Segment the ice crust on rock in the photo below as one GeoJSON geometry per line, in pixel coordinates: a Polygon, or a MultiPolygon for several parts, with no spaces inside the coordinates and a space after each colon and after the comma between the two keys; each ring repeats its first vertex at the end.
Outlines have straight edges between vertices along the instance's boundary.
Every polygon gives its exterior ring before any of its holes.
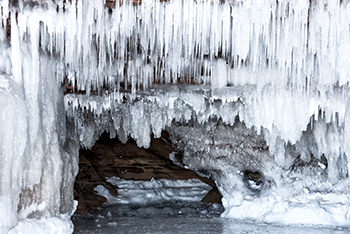
{"type": "MultiPolygon", "coordinates": [[[[39,33],[40,20],[35,17],[36,13],[32,12],[33,17],[24,20],[33,23],[30,27],[26,28],[26,22],[21,28],[21,12],[18,13],[18,25],[13,17],[11,44],[6,38],[5,28],[1,26],[0,31],[1,62],[0,67],[0,194],[0,230],[5,233],[71,233],[73,229],[72,223],[69,218],[74,212],[76,205],[73,199],[73,186],[78,167],[78,158],[79,142],[73,139],[67,140],[63,94],[55,75],[55,70],[50,68],[55,66],[56,60],[42,55],[39,46],[40,31],[39,33]],[[26,30],[27,35],[15,33],[17,31],[26,30]]],[[[11,15],[15,14],[15,8],[7,8],[8,1],[1,1],[2,10],[11,9],[11,15]]],[[[5,26],[8,12],[3,12],[2,21],[5,26]]]]}
{"type": "Polygon", "coordinates": [[[75,204],[73,200],[73,187],[74,179],[77,169],[79,143],[66,142],[64,117],[63,94],[59,90],[53,75],[45,72],[41,75],[34,75],[30,72],[31,66],[26,67],[28,73],[24,74],[25,83],[21,86],[10,76],[1,74],[1,80],[7,85],[0,87],[0,101],[1,105],[0,112],[0,151],[1,169],[0,176],[1,180],[0,199],[1,208],[0,217],[0,228],[11,233],[47,233],[51,225],[59,224],[56,229],[56,233],[66,233],[72,231],[72,225],[69,219],[75,209],[75,204]],[[43,90],[31,92],[32,86],[39,88],[39,83],[43,90]],[[43,219],[41,221],[27,220],[29,218],[43,219]],[[29,231],[24,231],[29,227],[33,228],[29,231]]]}
{"type": "Polygon", "coordinates": [[[255,131],[246,127],[243,123],[237,122],[232,126],[228,126],[222,123],[210,122],[201,127],[186,125],[175,127],[171,127],[169,132],[172,140],[184,153],[182,163],[195,170],[215,179],[218,187],[223,196],[222,200],[225,210],[221,217],[240,219],[254,219],[271,223],[296,224],[314,224],[348,226],[348,217],[350,197],[348,191],[350,185],[347,173],[343,174],[340,167],[344,167],[346,163],[337,162],[337,181],[332,184],[329,171],[330,164],[324,165],[325,161],[313,157],[306,162],[300,159],[300,155],[292,144],[286,147],[286,158],[284,167],[279,166],[277,161],[269,155],[267,144],[261,135],[257,135],[255,131]],[[262,188],[256,189],[246,183],[254,183],[254,179],[247,181],[245,174],[248,170],[261,176],[255,179],[262,188]]]}
{"type": "Polygon", "coordinates": [[[167,179],[155,179],[153,178],[149,181],[139,181],[120,179],[122,178],[111,177],[113,178],[106,178],[108,182],[118,187],[118,196],[116,197],[112,196],[104,186],[100,185],[95,188],[99,195],[106,197],[108,204],[140,204],[144,205],[163,202],[166,201],[188,201],[199,202],[209,191],[212,187],[197,179],[179,180],[175,181],[167,179]]]}
{"type": "Polygon", "coordinates": [[[301,223],[320,223],[346,225],[349,220],[348,209],[349,205],[350,133],[349,75],[350,49],[350,5],[348,1],[271,0],[259,1],[230,1],[208,0],[198,1],[184,0],[160,1],[144,0],[141,5],[123,4],[112,10],[105,8],[102,1],[41,1],[37,4],[19,0],[15,5],[10,1],[5,0],[0,3],[1,8],[0,47],[0,161],[0,229],[14,231],[29,218],[59,218],[69,226],[69,221],[60,215],[69,217],[74,209],[73,190],[74,177],[77,171],[79,146],[90,148],[104,130],[124,142],[130,137],[134,138],[139,146],[149,147],[151,133],[160,138],[163,128],[170,132],[175,145],[184,152],[184,165],[214,177],[224,197],[225,217],[261,219],[270,222],[288,222],[287,217],[295,217],[305,208],[311,216],[320,210],[322,219],[294,220],[301,223]],[[247,191],[242,180],[242,172],[247,169],[261,171],[266,183],[259,195],[247,191]],[[61,83],[82,91],[87,95],[70,94],[63,97],[61,83]],[[11,36],[7,39],[6,28],[9,16],[11,20],[11,36]],[[179,81],[197,85],[173,85],[179,81]],[[320,199],[312,196],[321,190],[320,199]],[[335,199],[329,199],[327,194],[335,194],[335,199]],[[256,213],[248,213],[248,209],[255,209],[256,213]],[[245,125],[237,125],[237,118],[245,125]],[[292,199],[298,199],[295,207],[292,199]],[[332,202],[339,198],[342,202],[332,202]]]}

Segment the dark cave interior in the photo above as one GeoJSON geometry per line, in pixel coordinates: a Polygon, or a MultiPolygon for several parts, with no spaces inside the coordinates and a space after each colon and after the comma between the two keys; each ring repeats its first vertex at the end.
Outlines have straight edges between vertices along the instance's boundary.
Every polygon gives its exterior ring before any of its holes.
{"type": "MultiPolygon", "coordinates": [[[[169,157],[170,153],[175,152],[169,141],[167,131],[162,131],[162,137],[157,139],[152,137],[151,143],[148,149],[138,147],[135,141],[131,139],[125,144],[116,138],[111,139],[108,133],[104,132],[99,139],[91,149],[81,149],[79,153],[79,171],[75,181],[74,190],[75,197],[74,199],[78,201],[77,214],[87,214],[92,210],[103,206],[107,199],[97,194],[94,188],[99,185],[106,187],[113,196],[118,196],[118,188],[107,181],[106,178],[117,177],[128,180],[139,180],[164,179],[178,180],[199,179],[212,187],[212,188],[202,200],[202,202],[209,203],[221,203],[221,195],[212,179],[203,177],[191,170],[183,168],[174,164],[169,157]]],[[[181,154],[176,152],[177,158],[181,158],[181,154]]]]}

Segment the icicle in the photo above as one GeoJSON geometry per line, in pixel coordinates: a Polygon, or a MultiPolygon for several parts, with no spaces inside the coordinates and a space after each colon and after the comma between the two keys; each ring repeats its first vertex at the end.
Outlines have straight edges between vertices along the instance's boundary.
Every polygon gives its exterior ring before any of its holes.
{"type": "MultiPolygon", "coordinates": [[[[244,1],[222,2],[218,0],[193,1],[189,0],[157,1],[145,0],[138,7],[128,3],[119,5],[110,13],[104,8],[103,1],[87,1],[79,0],[58,4],[58,9],[24,8],[21,0],[19,9],[11,10],[11,49],[5,35],[6,20],[9,16],[9,0],[0,2],[2,11],[0,72],[13,77],[1,78],[1,91],[6,99],[15,98],[20,108],[26,108],[28,125],[23,131],[29,133],[27,149],[38,154],[27,155],[29,173],[23,176],[23,181],[31,181],[30,189],[42,179],[41,172],[36,174],[32,170],[42,171],[47,142],[56,137],[53,128],[58,110],[52,110],[42,97],[46,95],[47,100],[63,98],[57,95],[51,98],[45,89],[52,86],[43,75],[53,78],[58,83],[67,82],[80,91],[86,91],[87,96],[80,100],[75,99],[65,103],[67,112],[73,117],[81,108],[86,108],[98,116],[105,111],[120,107],[123,114],[114,118],[117,136],[124,142],[131,136],[135,138],[139,146],[148,146],[151,132],[158,136],[163,128],[170,125],[173,120],[188,122],[194,112],[199,120],[204,122],[214,115],[221,117],[225,123],[232,124],[236,113],[248,128],[264,129],[263,134],[277,165],[281,167],[287,163],[286,143],[294,144],[309,144],[312,149],[300,153],[317,152],[318,159],[324,153],[329,161],[328,176],[334,184],[340,174],[340,166],[350,154],[347,132],[349,123],[348,85],[350,81],[349,62],[350,46],[350,4],[345,2],[315,1],[304,0],[298,1],[286,0],[244,1]],[[147,101],[122,107],[123,98],[129,98],[132,104],[140,90],[148,92],[154,83],[176,83],[179,77],[182,82],[211,84],[209,88],[200,87],[204,94],[200,97],[172,91],[164,91],[163,99],[150,107],[146,105],[147,101]],[[90,94],[100,94],[105,85],[114,97],[99,99],[90,94]],[[308,130],[313,143],[303,143],[302,136],[308,130]],[[221,99],[222,106],[209,105],[217,99],[221,99]],[[52,136],[41,129],[44,125],[53,132],[52,136]],[[309,131],[310,118],[316,121],[309,131]],[[8,91],[11,86],[17,87],[13,94],[8,91]],[[238,104],[236,109],[228,105],[233,102],[238,104]],[[53,122],[41,119],[44,114],[53,122]],[[185,104],[177,103],[176,99],[182,100],[185,104]],[[204,104],[204,96],[210,107],[204,104]],[[25,100],[26,107],[21,106],[25,100]]],[[[88,146],[95,138],[95,123],[82,130],[81,140],[88,146]]],[[[306,162],[308,157],[301,156],[306,162]]]]}
{"type": "Polygon", "coordinates": [[[17,24],[15,22],[17,21],[16,17],[16,13],[13,11],[11,15],[11,23],[12,21],[11,30],[11,42],[12,48],[11,55],[12,73],[16,82],[20,85],[22,85],[23,81],[22,76],[22,64],[21,51],[20,36],[18,30],[17,24]]]}

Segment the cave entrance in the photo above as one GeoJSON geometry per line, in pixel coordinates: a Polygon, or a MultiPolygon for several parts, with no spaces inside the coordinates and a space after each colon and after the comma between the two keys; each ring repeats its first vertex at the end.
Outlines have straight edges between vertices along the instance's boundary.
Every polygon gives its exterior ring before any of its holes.
{"type": "MultiPolygon", "coordinates": [[[[221,196],[213,180],[200,176],[192,170],[186,169],[176,165],[169,159],[169,154],[176,151],[171,146],[169,142],[168,134],[164,131],[161,138],[156,139],[152,137],[150,147],[147,149],[138,147],[135,141],[131,139],[125,144],[116,138],[111,139],[108,133],[103,133],[99,139],[90,150],[85,149],[81,149],[79,153],[79,170],[74,186],[75,198],[78,202],[76,213],[81,214],[87,214],[92,210],[101,207],[106,203],[110,203],[110,198],[114,199],[121,195],[119,186],[109,179],[114,177],[114,181],[125,182],[130,183],[126,186],[136,186],[130,181],[150,181],[161,180],[169,186],[169,182],[164,181],[180,181],[192,180],[205,185],[207,189],[199,199],[203,202],[208,203],[221,203],[221,196]]],[[[122,198],[118,198],[120,202],[123,203],[122,198]]],[[[181,195],[182,191],[176,196],[181,195]]],[[[141,185],[140,187],[146,187],[141,185]]]]}

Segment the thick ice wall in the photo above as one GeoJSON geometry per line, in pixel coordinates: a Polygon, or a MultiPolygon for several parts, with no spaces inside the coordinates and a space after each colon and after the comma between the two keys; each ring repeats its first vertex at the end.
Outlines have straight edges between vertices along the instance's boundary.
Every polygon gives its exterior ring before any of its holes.
{"type": "Polygon", "coordinates": [[[9,79],[2,75],[0,79],[2,84],[0,91],[2,107],[1,110],[1,163],[2,167],[1,174],[1,205],[2,209],[1,216],[2,224],[1,226],[6,228],[14,226],[17,222],[17,208],[19,196],[22,189],[20,185],[22,182],[20,177],[17,182],[17,176],[21,174],[22,168],[21,160],[25,149],[27,138],[25,137],[27,133],[27,128],[28,126],[26,117],[27,111],[22,93],[19,86],[9,79]],[[9,195],[10,191],[13,191],[13,196],[9,195]],[[13,96],[9,93],[9,89],[11,89],[13,96]],[[12,155],[9,157],[5,157],[8,155],[12,155]],[[18,107],[15,109],[12,107],[18,107]]]}
{"type": "MultiPolygon", "coordinates": [[[[66,141],[65,111],[63,103],[63,93],[55,76],[55,60],[51,60],[40,51],[39,44],[39,36],[40,20],[34,16],[23,22],[19,16],[17,26],[16,19],[12,16],[11,35],[11,48],[5,36],[5,28],[0,29],[1,39],[0,46],[2,50],[2,62],[0,80],[0,157],[1,163],[0,188],[0,233],[46,233],[50,232],[69,233],[73,231],[72,224],[69,219],[75,209],[75,204],[73,200],[73,188],[74,178],[77,172],[79,145],[77,141],[66,141]],[[21,22],[26,26],[27,36],[23,38],[21,32],[21,22]]],[[[11,16],[15,15],[15,11],[11,11],[11,16]]]]}
{"type": "MultiPolygon", "coordinates": [[[[27,93],[23,92],[26,88],[16,83],[12,76],[1,75],[1,83],[6,85],[0,85],[1,100],[2,106],[0,113],[1,119],[0,123],[1,167],[0,185],[1,215],[0,230],[7,232],[12,228],[11,233],[22,232],[31,225],[33,233],[46,233],[50,229],[51,221],[56,228],[63,233],[72,232],[72,225],[68,219],[75,209],[72,190],[77,167],[78,144],[71,146],[72,150],[67,152],[62,147],[65,143],[65,139],[59,136],[64,126],[63,119],[56,116],[65,114],[62,101],[62,93],[58,93],[57,86],[49,82],[57,83],[51,74],[44,72],[45,79],[40,78],[45,88],[35,100],[28,98],[27,93]],[[50,219],[40,225],[32,221],[23,221],[28,218],[43,218],[58,217],[58,220],[50,219]],[[39,114],[31,109],[37,107],[39,114]],[[32,106],[27,105],[29,100],[32,106]]],[[[31,81],[36,79],[30,72],[23,76],[31,81]]]]}

